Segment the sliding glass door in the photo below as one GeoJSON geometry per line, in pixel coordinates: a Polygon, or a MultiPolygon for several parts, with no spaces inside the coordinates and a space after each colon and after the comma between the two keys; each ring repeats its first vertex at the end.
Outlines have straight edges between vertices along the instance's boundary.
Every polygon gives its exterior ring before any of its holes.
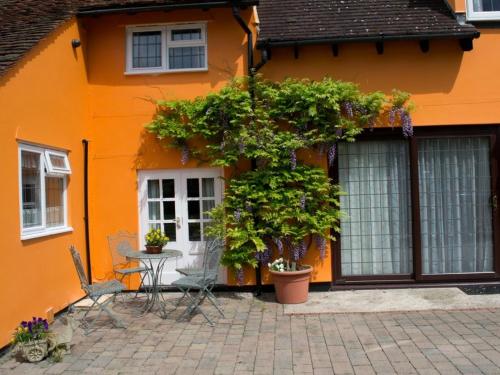
{"type": "Polygon", "coordinates": [[[498,276],[495,256],[496,194],[496,158],[492,147],[495,141],[495,134],[490,128],[478,134],[469,134],[460,129],[455,134],[418,130],[414,139],[408,140],[370,136],[367,140],[339,144],[339,152],[335,176],[346,195],[340,198],[341,208],[347,215],[341,222],[340,240],[335,245],[334,272],[336,280],[413,280],[466,279],[498,276]]]}
{"type": "Polygon", "coordinates": [[[408,142],[396,140],[394,141],[376,141],[339,144],[339,176],[342,190],[349,193],[341,197],[341,207],[348,215],[342,222],[341,248],[342,252],[341,260],[342,276],[370,276],[393,274],[410,274],[412,270],[411,217],[410,190],[409,155],[408,142]]]}
{"type": "Polygon", "coordinates": [[[422,268],[422,274],[443,274],[489,272],[493,272],[493,236],[491,203],[490,142],[489,137],[462,137],[460,138],[426,138],[418,140],[418,157],[422,268]]]}

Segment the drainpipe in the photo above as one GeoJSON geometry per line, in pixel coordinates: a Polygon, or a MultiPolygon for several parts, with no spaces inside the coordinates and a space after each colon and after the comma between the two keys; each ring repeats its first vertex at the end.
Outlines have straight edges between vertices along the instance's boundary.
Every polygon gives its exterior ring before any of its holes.
{"type": "MultiPolygon", "coordinates": [[[[255,71],[253,53],[253,34],[251,30],[245,22],[241,16],[240,11],[239,2],[238,0],[234,0],[232,10],[233,16],[243,30],[247,36],[247,61],[249,81],[249,90],[252,101],[252,107],[254,100],[254,92],[253,79],[255,75],[255,71]]],[[[262,293],[261,266],[259,261],[255,274],[256,280],[256,288],[254,294],[259,297],[262,293]]],[[[256,161],[254,158],[251,162],[251,169],[254,170],[256,169],[256,161]]]]}
{"type": "Polygon", "coordinates": [[[84,150],[84,217],[85,243],[86,257],[86,261],[88,280],[89,284],[92,284],[92,275],[91,266],[90,251],[89,228],[89,215],[88,192],[88,147],[89,141],[83,138],[82,142],[84,150]]]}

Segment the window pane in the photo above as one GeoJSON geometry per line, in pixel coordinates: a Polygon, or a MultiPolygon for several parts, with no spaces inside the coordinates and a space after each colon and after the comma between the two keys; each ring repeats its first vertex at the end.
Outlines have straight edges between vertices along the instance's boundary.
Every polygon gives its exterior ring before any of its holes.
{"type": "Polygon", "coordinates": [[[473,0],[473,7],[474,11],[479,12],[500,11],[500,0],[473,0]]]}
{"type": "Polygon", "coordinates": [[[199,180],[197,179],[187,179],[187,196],[190,197],[199,197],[199,180]]]}
{"type": "Polygon", "coordinates": [[[160,202],[148,202],[148,214],[149,220],[159,220],[161,219],[160,214],[160,202]]]}
{"type": "Polygon", "coordinates": [[[213,200],[204,200],[203,203],[203,219],[208,220],[206,219],[210,219],[209,215],[205,213],[216,207],[215,206],[215,201],[213,200]]]}
{"type": "Polygon", "coordinates": [[[67,168],[65,160],[65,157],[57,155],[51,154],[50,155],[50,161],[53,167],[56,168],[61,169],[65,169],[67,168]]]}
{"type": "Polygon", "coordinates": [[[165,201],[167,202],[163,202],[164,212],[164,219],[167,220],[174,220],[176,215],[175,208],[175,202],[173,201],[165,201]]]}
{"type": "Polygon", "coordinates": [[[194,40],[201,40],[202,38],[202,32],[200,28],[196,28],[192,29],[172,30],[171,35],[171,40],[173,41],[194,40]]]}
{"type": "MultiPolygon", "coordinates": [[[[176,224],[174,223],[164,223],[163,227],[165,228],[163,230],[166,236],[169,237],[169,241],[171,242],[175,242],[176,240],[176,224]]],[[[168,243],[167,246],[168,248],[168,243]]]]}
{"type": "Polygon", "coordinates": [[[132,36],[132,64],[133,68],[144,68],[161,67],[162,64],[161,59],[161,31],[152,31],[148,32],[134,32],[132,36]]]}
{"type": "Polygon", "coordinates": [[[201,234],[200,223],[190,223],[188,224],[189,236],[189,241],[201,241],[201,234]]]}
{"type": "Polygon", "coordinates": [[[191,219],[200,219],[200,202],[198,201],[188,201],[188,218],[191,219]]]}
{"type": "Polygon", "coordinates": [[[493,271],[493,240],[491,202],[491,185],[489,156],[490,151],[488,138],[469,138],[445,138],[423,139],[418,142],[420,207],[423,274],[437,274],[493,271]]]}
{"type": "Polygon", "coordinates": [[[202,68],[206,67],[205,58],[205,46],[199,46],[197,47],[179,47],[169,48],[169,69],[189,69],[202,68]]]}
{"type": "Polygon", "coordinates": [[[58,177],[45,177],[46,203],[46,226],[49,227],[60,226],[64,225],[64,178],[58,177]]]}
{"type": "Polygon", "coordinates": [[[162,181],[162,194],[163,198],[174,198],[175,196],[175,187],[174,180],[172,179],[165,179],[163,180],[162,181]]]}
{"type": "Polygon", "coordinates": [[[341,208],[348,214],[348,218],[342,220],[341,245],[341,259],[342,275],[363,275],[404,274],[412,272],[411,212],[409,162],[408,143],[404,141],[362,141],[354,143],[339,143],[339,174],[340,184],[347,195],[341,197],[341,208]]]}
{"type": "Polygon", "coordinates": [[[148,180],[148,198],[152,199],[159,198],[160,198],[159,180],[148,180]]]}
{"type": "Polygon", "coordinates": [[[21,151],[22,185],[22,199],[23,221],[23,227],[28,228],[42,225],[41,198],[41,187],[40,164],[40,154],[27,151],[21,151]]]}
{"type": "Polygon", "coordinates": [[[203,178],[202,181],[202,196],[205,197],[214,197],[214,178],[203,178]]]}

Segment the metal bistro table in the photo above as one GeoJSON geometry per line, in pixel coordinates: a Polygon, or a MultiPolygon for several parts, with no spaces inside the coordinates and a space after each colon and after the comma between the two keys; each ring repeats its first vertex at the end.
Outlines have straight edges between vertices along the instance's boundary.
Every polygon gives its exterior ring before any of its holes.
{"type": "Polygon", "coordinates": [[[130,249],[122,251],[122,254],[129,260],[133,260],[141,262],[147,269],[150,279],[151,285],[146,288],[148,296],[144,309],[144,313],[151,311],[157,306],[161,307],[164,314],[164,304],[160,301],[161,295],[160,281],[162,272],[165,264],[168,259],[179,257],[182,257],[182,252],[178,250],[174,250],[164,249],[160,254],[148,254],[145,250],[137,251],[130,249]]]}

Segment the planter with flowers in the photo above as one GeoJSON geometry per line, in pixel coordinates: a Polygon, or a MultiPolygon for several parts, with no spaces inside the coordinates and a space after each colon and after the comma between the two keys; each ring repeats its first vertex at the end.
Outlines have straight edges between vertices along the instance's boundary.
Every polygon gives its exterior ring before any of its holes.
{"type": "Polygon", "coordinates": [[[227,172],[234,171],[226,180],[224,203],[208,213],[218,225],[213,226],[218,235],[224,233],[226,248],[221,262],[234,270],[240,283],[244,281],[243,269],[269,263],[279,302],[287,302],[285,295],[291,294],[295,302],[303,302],[305,286],[309,281],[312,268],[301,263],[309,251],[315,249],[322,260],[325,256],[327,245],[340,230],[339,186],[330,181],[328,170],[334,167],[338,142],[351,142],[366,129],[387,124],[394,127],[399,124],[405,137],[411,137],[413,132],[408,93],[396,91],[389,97],[380,92],[362,93],[355,84],[333,80],[328,78],[318,81],[287,79],[281,82],[272,82],[254,77],[233,81],[219,92],[191,100],[159,101],[155,118],[147,127],[149,131],[179,150],[183,165],[191,158],[218,167],[226,167],[227,172]],[[245,161],[251,161],[252,170],[241,172],[245,161]],[[302,292],[297,287],[299,278],[302,292]]]}
{"type": "Polygon", "coordinates": [[[164,246],[168,243],[169,239],[160,229],[152,229],[145,235],[146,251],[149,254],[157,254],[161,253],[164,246]]]}
{"type": "Polygon", "coordinates": [[[21,352],[24,359],[30,362],[38,362],[44,359],[48,354],[48,340],[50,333],[48,323],[46,319],[33,317],[32,321],[22,321],[14,333],[12,343],[16,345],[16,349],[21,352]]]}

